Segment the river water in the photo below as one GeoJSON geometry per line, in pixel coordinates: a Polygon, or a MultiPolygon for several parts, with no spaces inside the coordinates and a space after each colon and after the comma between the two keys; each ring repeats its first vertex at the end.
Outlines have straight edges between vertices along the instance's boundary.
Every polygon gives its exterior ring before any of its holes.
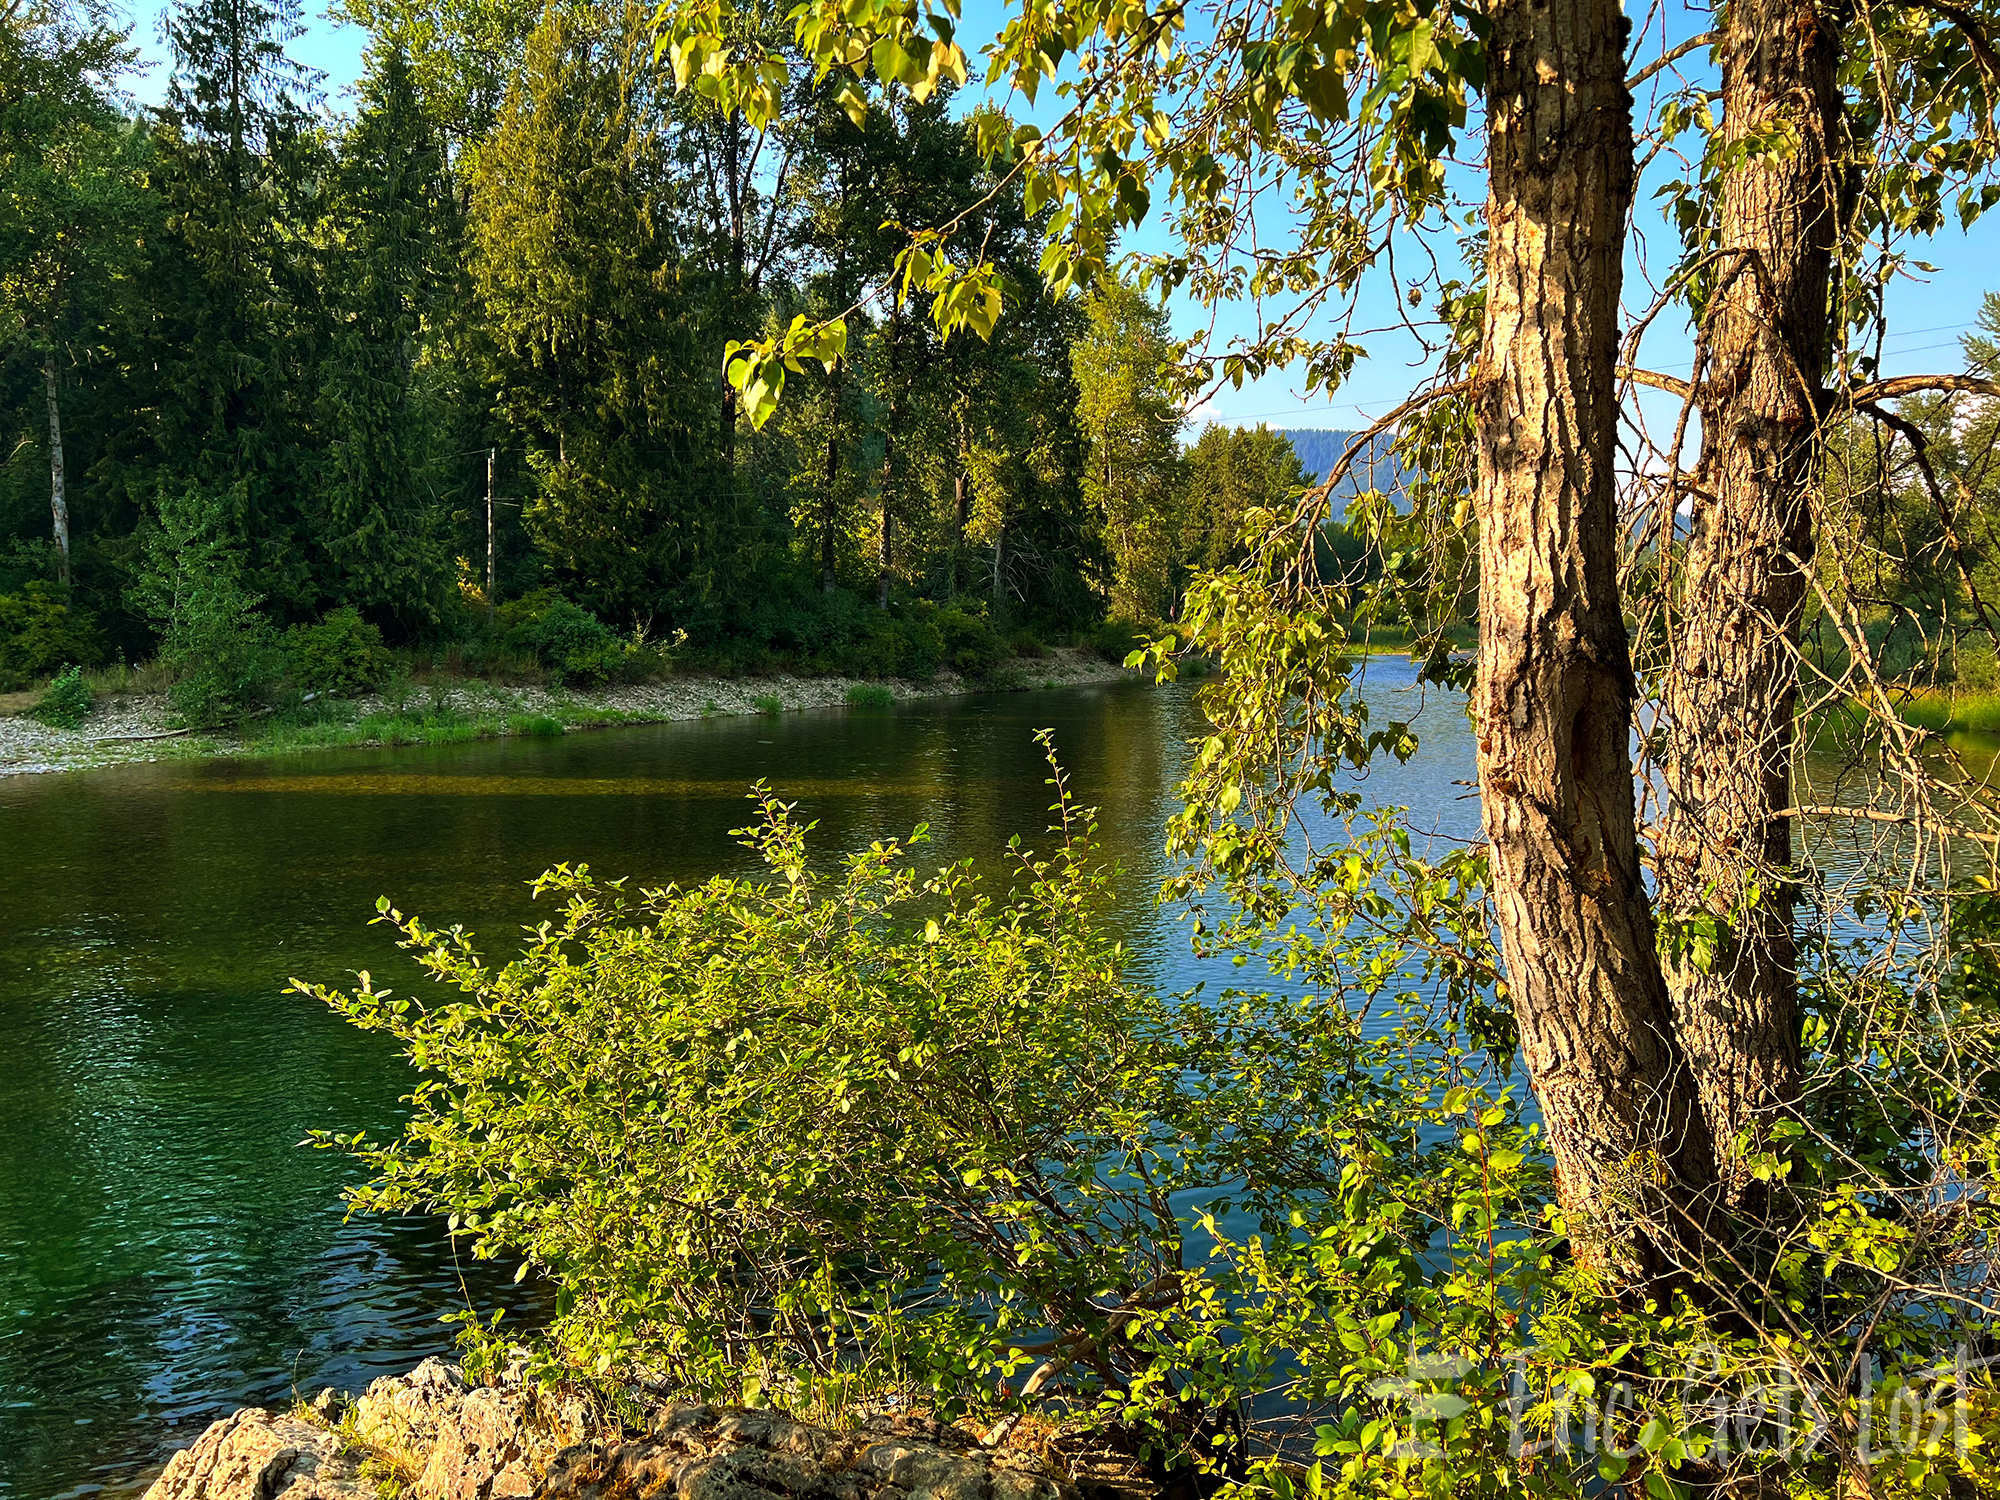
{"type": "MultiPolygon", "coordinates": [[[[362,1034],[284,986],[294,974],[336,983],[360,967],[405,983],[414,971],[370,918],[378,894],[438,924],[464,920],[496,951],[537,915],[525,882],[559,859],[655,884],[753,868],[728,832],[748,818],[747,785],[762,776],[817,820],[821,859],[930,823],[929,860],[986,855],[1043,829],[1051,796],[1031,731],[1051,726],[1079,799],[1101,807],[1103,841],[1125,868],[1119,921],[1153,981],[1178,989],[1201,977],[1178,924],[1154,907],[1163,829],[1197,718],[1191,688],[1134,684],[918,703],[885,713],[826,711],[433,748],[153,765],[0,780],[0,1168],[0,1500],[126,1493],[219,1413],[333,1385],[353,1389],[450,1346],[438,1314],[467,1303],[502,1307],[521,1294],[495,1268],[456,1262],[436,1220],[344,1219],[338,1191],[355,1169],[338,1155],[299,1148],[311,1128],[393,1130],[411,1075],[382,1038],[362,1034]]],[[[1370,800],[1413,806],[1419,821],[1461,836],[1476,828],[1470,742],[1456,704],[1432,702],[1416,760],[1370,774],[1370,800]]],[[[1377,661],[1377,690],[1408,683],[1406,664],[1377,661]]]]}

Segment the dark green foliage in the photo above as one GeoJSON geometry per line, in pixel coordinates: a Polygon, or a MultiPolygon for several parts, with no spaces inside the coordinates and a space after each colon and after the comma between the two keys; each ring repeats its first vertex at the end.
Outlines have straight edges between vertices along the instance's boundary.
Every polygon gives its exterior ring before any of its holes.
{"type": "Polygon", "coordinates": [[[161,661],[178,676],[170,694],[183,722],[201,729],[235,724],[258,705],[282,668],[282,655],[269,621],[258,609],[260,600],[245,587],[241,546],[225,533],[233,497],[194,488],[160,493],[144,541],[145,565],[133,592],[135,605],[154,620],[162,634],[161,661]]]}
{"type": "Polygon", "coordinates": [[[17,687],[55,672],[66,665],[94,666],[103,661],[102,639],[90,615],[74,603],[66,591],[45,581],[33,580],[14,593],[0,594],[0,686],[17,687]]]}
{"type": "Polygon", "coordinates": [[[963,675],[979,677],[989,673],[1008,653],[1007,648],[983,614],[956,605],[938,610],[935,618],[945,664],[963,675]]]}
{"type": "MultiPolygon", "coordinates": [[[[68,473],[70,599],[132,660],[163,651],[186,663],[200,718],[246,713],[269,685],[269,653],[252,651],[222,674],[244,686],[210,694],[211,668],[165,638],[170,611],[141,606],[158,494],[200,491],[213,502],[204,533],[232,556],[237,644],[355,606],[398,648],[452,652],[469,669],[521,675],[530,658],[487,613],[488,473],[496,603],[555,588],[618,639],[557,646],[548,669],[578,684],[666,671],[666,653],[642,642],[688,636],[688,657],[715,670],[990,675],[1016,626],[1064,637],[1095,625],[1114,580],[1101,509],[1083,492],[1092,444],[1078,422],[1072,351],[1087,324],[1078,300],[1035,297],[1041,225],[983,163],[948,84],[921,101],[863,84],[875,103],[862,126],[796,70],[797,131],[760,142],[741,117],[672,87],[646,60],[644,15],[608,4],[536,8],[463,0],[422,15],[400,0],[350,5],[375,31],[349,117],[320,111],[317,76],[286,55],[300,18],[295,0],[178,0],[165,25],[173,66],[162,107],[129,124],[111,87],[129,55],[116,31],[12,29],[0,43],[0,301],[23,335],[0,368],[0,413],[18,461],[0,470],[0,592],[64,576],[52,535],[43,366],[54,360],[68,473]],[[837,368],[802,371],[778,421],[754,432],[722,377],[724,344],[771,322],[846,305],[886,274],[912,222],[960,216],[951,252],[993,256],[1010,310],[989,339],[941,339],[932,323],[874,301],[837,368]]],[[[770,17],[747,23],[785,55],[790,29],[770,17]]],[[[38,653],[34,673],[86,653],[38,653]]]]}
{"type": "Polygon", "coordinates": [[[314,400],[313,424],[326,443],[315,463],[313,522],[324,563],[322,594],[394,613],[413,624],[434,622],[449,586],[449,558],[437,496],[437,393],[421,363],[422,340],[457,282],[458,223],[442,155],[413,93],[407,60],[397,48],[377,53],[361,86],[361,111],[342,144],[321,276],[331,302],[331,334],[314,400]]]}
{"type": "Polygon", "coordinates": [[[71,666],[52,680],[32,712],[35,718],[54,727],[72,730],[79,728],[89,716],[93,705],[92,693],[82,674],[81,667],[71,666]]]}
{"type": "Polygon", "coordinates": [[[848,707],[869,710],[885,710],[893,707],[896,700],[892,691],[878,684],[858,683],[850,686],[845,696],[848,707]]]}
{"type": "Polygon", "coordinates": [[[566,599],[550,596],[506,635],[508,646],[534,654],[559,681],[575,685],[600,685],[618,670],[626,654],[623,645],[595,615],[566,599]]]}
{"type": "Polygon", "coordinates": [[[305,693],[351,696],[374,689],[389,672],[390,658],[378,626],[363,620],[355,608],[347,605],[330,613],[317,624],[291,627],[285,634],[283,645],[287,673],[293,685],[305,693]]]}

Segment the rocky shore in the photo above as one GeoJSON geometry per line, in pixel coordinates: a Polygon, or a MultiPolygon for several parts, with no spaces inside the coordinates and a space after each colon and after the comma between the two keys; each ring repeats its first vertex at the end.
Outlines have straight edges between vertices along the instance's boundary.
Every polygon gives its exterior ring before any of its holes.
{"type": "MultiPolygon", "coordinates": [[[[765,713],[776,703],[782,712],[842,706],[861,679],[834,676],[726,678],[690,674],[655,683],[571,692],[532,686],[504,687],[475,683],[412,691],[414,703],[469,716],[563,716],[576,709],[586,718],[572,729],[765,713]]],[[[190,735],[175,729],[171,705],[163,693],[103,699],[79,730],[56,729],[24,716],[36,695],[19,694],[0,716],[0,777],[169,759],[245,756],[269,752],[256,738],[217,732],[190,735]]],[[[1008,675],[1014,687],[1066,687],[1126,680],[1138,675],[1089,651],[1051,647],[1043,657],[1011,664],[1008,675]]],[[[929,680],[872,683],[900,701],[955,696],[993,689],[942,671],[929,680]]],[[[352,716],[363,719],[391,710],[389,700],[373,695],[351,701],[352,716]]]]}
{"type": "Polygon", "coordinates": [[[666,1500],[1102,1500],[1136,1493],[1133,1483],[1099,1465],[1080,1479],[1060,1460],[1021,1444],[987,1449],[975,1435],[922,1417],[878,1414],[851,1431],[834,1432],[767,1411],[657,1400],[635,1392],[616,1414],[585,1393],[551,1397],[514,1378],[489,1386],[469,1386],[457,1369],[433,1358],[406,1376],[380,1379],[353,1400],[329,1389],[307,1408],[281,1413],[245,1408],[210,1426],[192,1447],[174,1455],[145,1500],[666,1500]]]}

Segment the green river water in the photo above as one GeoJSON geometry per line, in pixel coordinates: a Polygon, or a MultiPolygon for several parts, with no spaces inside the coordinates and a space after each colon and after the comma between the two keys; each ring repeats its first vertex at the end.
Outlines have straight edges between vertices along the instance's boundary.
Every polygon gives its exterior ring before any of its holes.
{"type": "MultiPolygon", "coordinates": [[[[825,711],[446,747],[151,765],[0,780],[0,1213],[0,1500],[129,1493],[219,1413],[400,1371],[450,1343],[437,1315],[463,1303],[506,1305],[520,1293],[495,1268],[457,1263],[437,1221],[344,1220],[338,1192],[353,1166],[298,1144],[310,1128],[393,1128],[411,1076],[380,1038],[361,1034],[283,986],[292,975],[337,981],[359,967],[404,978],[407,962],[368,920],[379,894],[435,922],[466,921],[497,951],[535,912],[524,882],[559,859],[655,884],[751,868],[727,833],[747,817],[746,786],[763,776],[818,821],[822,859],[929,821],[934,859],[986,854],[1043,828],[1049,796],[1031,730],[1051,725],[1080,799],[1101,806],[1104,842],[1125,867],[1121,921],[1153,980],[1178,988],[1199,978],[1178,925],[1154,908],[1163,824],[1197,719],[1189,688],[1131,685],[926,702],[879,714],[825,711]]],[[[1430,737],[1414,762],[1375,772],[1369,792],[1457,835],[1477,827],[1464,719],[1443,703],[1425,712],[1430,737]]],[[[1376,666],[1383,688],[1407,679],[1407,665],[1376,666]]]]}

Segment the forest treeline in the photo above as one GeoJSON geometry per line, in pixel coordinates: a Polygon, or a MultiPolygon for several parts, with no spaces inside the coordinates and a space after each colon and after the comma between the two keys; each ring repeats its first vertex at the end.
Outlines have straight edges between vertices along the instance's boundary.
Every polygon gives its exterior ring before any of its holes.
{"type": "Polygon", "coordinates": [[[1161,311],[1131,288],[1046,297],[1036,263],[1045,228],[985,168],[951,92],[881,94],[863,120],[800,68],[785,126],[759,133],[654,66],[643,12],[609,3],[505,4],[435,20],[404,4],[351,0],[346,13],[374,38],[349,113],[327,107],[322,79],[286,54],[299,29],[295,4],[186,0],[163,21],[172,67],[159,108],[133,105],[134,51],[108,15],[44,6],[0,27],[0,300],[9,455],[0,472],[0,677],[17,687],[68,664],[152,658],[211,676],[201,711],[226,717],[302,650],[368,661],[377,640],[454,651],[469,667],[524,652],[575,678],[656,669],[667,647],[722,671],[786,666],[920,676],[943,664],[976,671],[1033,636],[1091,638],[1107,620],[1169,619],[1193,569],[1226,559],[1248,507],[1277,502],[1306,478],[1282,435],[1214,428],[1184,450],[1175,345],[1161,311]],[[923,308],[875,299],[841,360],[797,373],[778,419],[754,431],[723,374],[728,341],[847,306],[885,282],[910,227],[951,223],[1001,265],[1009,311],[989,340],[943,340],[923,308]]]}

